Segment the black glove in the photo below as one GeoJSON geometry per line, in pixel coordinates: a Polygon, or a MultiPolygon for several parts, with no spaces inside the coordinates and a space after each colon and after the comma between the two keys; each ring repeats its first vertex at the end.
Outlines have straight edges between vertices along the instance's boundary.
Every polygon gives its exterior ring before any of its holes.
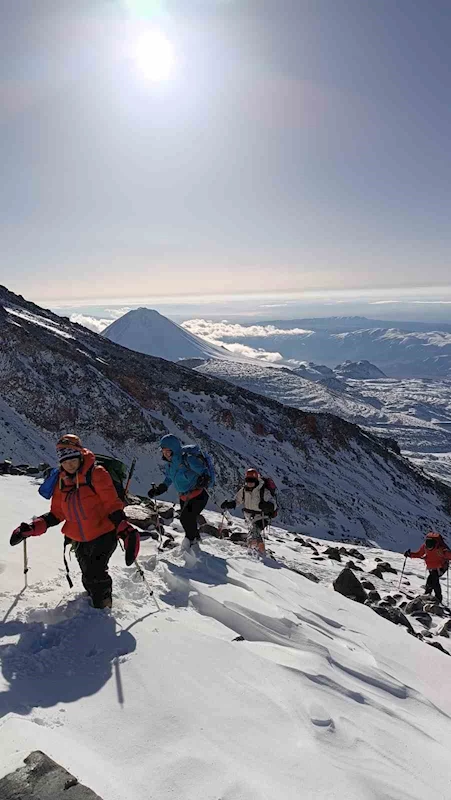
{"type": "Polygon", "coordinates": [[[262,500],[259,504],[259,509],[263,512],[269,514],[273,513],[275,508],[274,503],[267,501],[262,500]]]}
{"type": "Polygon", "coordinates": [[[166,492],[168,488],[166,484],[162,483],[158,485],[152,484],[152,485],[148,492],[148,497],[152,499],[155,497],[160,495],[166,492]]]}
{"type": "Polygon", "coordinates": [[[232,510],[236,508],[236,501],[234,500],[225,500],[220,506],[222,510],[232,510]]]}
{"type": "Polygon", "coordinates": [[[19,544],[27,538],[26,534],[32,532],[32,525],[23,521],[20,526],[14,530],[10,538],[10,545],[15,546],[19,544]]]}
{"type": "Polygon", "coordinates": [[[411,556],[411,549],[409,549],[404,552],[404,557],[407,558],[411,556]]]}

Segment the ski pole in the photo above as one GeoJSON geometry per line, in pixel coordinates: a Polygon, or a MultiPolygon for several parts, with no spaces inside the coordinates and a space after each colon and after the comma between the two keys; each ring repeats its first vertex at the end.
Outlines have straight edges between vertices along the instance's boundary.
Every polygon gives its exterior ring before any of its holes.
{"type": "Polygon", "coordinates": [[[447,606],[449,609],[449,566],[448,564],[447,577],[447,606]]]}
{"type": "Polygon", "coordinates": [[[23,543],[24,566],[24,570],[25,588],[29,587],[28,586],[28,570],[29,572],[28,563],[27,542],[27,538],[24,538],[23,543]]]}
{"type": "Polygon", "coordinates": [[[135,457],[132,462],[129,472],[124,492],[126,497],[127,496],[131,481],[132,478],[135,470],[137,458],[135,457]]]}
{"type": "Polygon", "coordinates": [[[398,587],[398,591],[400,590],[401,586],[402,579],[403,577],[407,559],[407,556],[405,556],[401,574],[398,587]]]}
{"type": "Polygon", "coordinates": [[[161,609],[156,597],[154,591],[150,586],[146,578],[144,571],[139,563],[137,559],[135,559],[135,564],[137,571],[143,582],[146,586],[149,592],[150,597],[154,600],[155,604],[159,612],[161,609]]]}

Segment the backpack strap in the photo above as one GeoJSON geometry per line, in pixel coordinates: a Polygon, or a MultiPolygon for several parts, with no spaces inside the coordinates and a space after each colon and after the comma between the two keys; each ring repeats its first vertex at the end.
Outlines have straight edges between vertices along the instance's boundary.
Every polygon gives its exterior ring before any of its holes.
{"type": "Polygon", "coordinates": [[[85,477],[86,485],[96,494],[97,494],[95,489],[93,485],[93,471],[96,465],[96,463],[94,463],[87,471],[85,475],[85,477]]]}

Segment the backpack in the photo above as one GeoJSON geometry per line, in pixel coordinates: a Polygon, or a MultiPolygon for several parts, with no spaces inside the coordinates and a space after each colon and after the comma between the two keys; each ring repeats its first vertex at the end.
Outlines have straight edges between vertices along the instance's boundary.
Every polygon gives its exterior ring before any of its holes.
{"type": "Polygon", "coordinates": [[[128,475],[128,471],[126,465],[116,458],[99,454],[95,454],[95,463],[86,473],[86,484],[91,490],[95,492],[92,479],[93,469],[97,466],[102,466],[109,474],[112,480],[120,500],[125,501],[125,485],[128,475]]]}
{"type": "Polygon", "coordinates": [[[199,489],[202,483],[204,488],[214,488],[216,481],[216,477],[215,470],[211,456],[200,449],[198,445],[185,445],[182,450],[182,462],[187,469],[191,469],[189,464],[188,457],[192,456],[203,462],[205,470],[199,477],[198,481],[199,489]]]}
{"type": "Polygon", "coordinates": [[[269,491],[272,497],[275,506],[274,511],[269,514],[270,518],[274,519],[278,513],[277,492],[277,488],[275,483],[273,479],[269,476],[265,477],[261,476],[263,481],[263,485],[260,491],[261,498],[261,502],[265,501],[264,500],[264,496],[265,490],[269,491]]]}

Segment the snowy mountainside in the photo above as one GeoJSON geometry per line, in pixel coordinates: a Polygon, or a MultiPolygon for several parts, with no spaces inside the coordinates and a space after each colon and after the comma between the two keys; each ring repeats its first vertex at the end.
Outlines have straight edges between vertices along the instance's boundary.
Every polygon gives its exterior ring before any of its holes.
{"type": "Polygon", "coordinates": [[[222,349],[191,333],[154,310],[146,308],[140,308],[130,311],[115,321],[104,330],[102,335],[111,341],[135,351],[172,361],[195,358],[232,358],[231,354],[222,349]]]}
{"type": "MultiPolygon", "coordinates": [[[[309,533],[339,538],[351,535],[370,538],[395,549],[408,533],[448,525],[451,493],[447,487],[425,476],[396,455],[379,440],[331,414],[304,413],[225,382],[119,346],[93,332],[38,308],[1,288],[0,303],[6,310],[0,317],[0,394],[4,403],[0,419],[0,458],[27,454],[33,464],[42,462],[44,450],[49,461],[56,437],[68,431],[76,431],[94,452],[110,453],[129,463],[135,455],[138,459],[134,490],[144,495],[152,481],[163,477],[158,442],[162,434],[168,431],[180,436],[184,442],[195,441],[213,455],[219,480],[215,496],[220,500],[233,493],[249,463],[274,478],[279,488],[280,520],[292,526],[302,524],[309,533]]],[[[318,391],[317,385],[305,380],[306,386],[318,391]]],[[[368,412],[377,417],[378,409],[368,407],[368,412]]]]}
{"type": "Polygon", "coordinates": [[[339,379],[327,375],[323,378],[305,379],[299,376],[298,371],[277,370],[265,365],[227,363],[211,360],[196,367],[196,371],[223,379],[241,387],[275,399],[280,402],[306,411],[332,413],[359,425],[377,435],[396,439],[404,454],[432,474],[446,481],[450,481],[451,451],[451,380],[378,378],[358,380],[347,378],[339,379]]]}
{"type": "Polygon", "coordinates": [[[355,362],[348,360],[338,365],[334,369],[334,373],[339,377],[350,379],[358,379],[363,380],[383,378],[386,377],[384,373],[378,367],[366,360],[362,360],[355,362]]]}
{"type": "MultiPolygon", "coordinates": [[[[0,594],[0,728],[1,734],[0,777],[18,767],[31,750],[43,750],[103,798],[110,800],[172,800],[175,796],[188,800],[298,800],[301,794],[310,800],[416,800],[448,798],[451,773],[448,755],[451,746],[449,658],[363,606],[332,591],[331,582],[342,567],[326,558],[319,562],[311,549],[296,543],[293,536],[275,527],[268,543],[276,556],[265,564],[252,562],[238,546],[206,537],[200,562],[189,569],[176,550],[159,555],[151,539],[142,542],[141,564],[154,594],[153,600],[133,568],[126,569],[120,549],[113,556],[114,605],[111,613],[92,609],[83,594],[76,566],[72,560],[74,590],[68,590],[61,561],[61,534],[55,529],[29,543],[29,587],[23,591],[22,548],[1,548],[2,590],[0,594]],[[283,565],[289,560],[294,569],[315,572],[321,581],[317,584],[283,565]]],[[[47,508],[30,479],[0,477],[3,524],[8,533],[19,521],[47,508]]],[[[421,588],[421,563],[408,568],[409,588],[421,588]]],[[[362,548],[365,570],[388,553],[362,548]]],[[[399,576],[390,575],[385,588],[394,591],[399,576]]],[[[178,542],[182,539],[178,521],[170,527],[178,542]]],[[[397,569],[403,558],[389,554],[397,569]]],[[[220,515],[206,514],[211,523],[220,515]]]]}

